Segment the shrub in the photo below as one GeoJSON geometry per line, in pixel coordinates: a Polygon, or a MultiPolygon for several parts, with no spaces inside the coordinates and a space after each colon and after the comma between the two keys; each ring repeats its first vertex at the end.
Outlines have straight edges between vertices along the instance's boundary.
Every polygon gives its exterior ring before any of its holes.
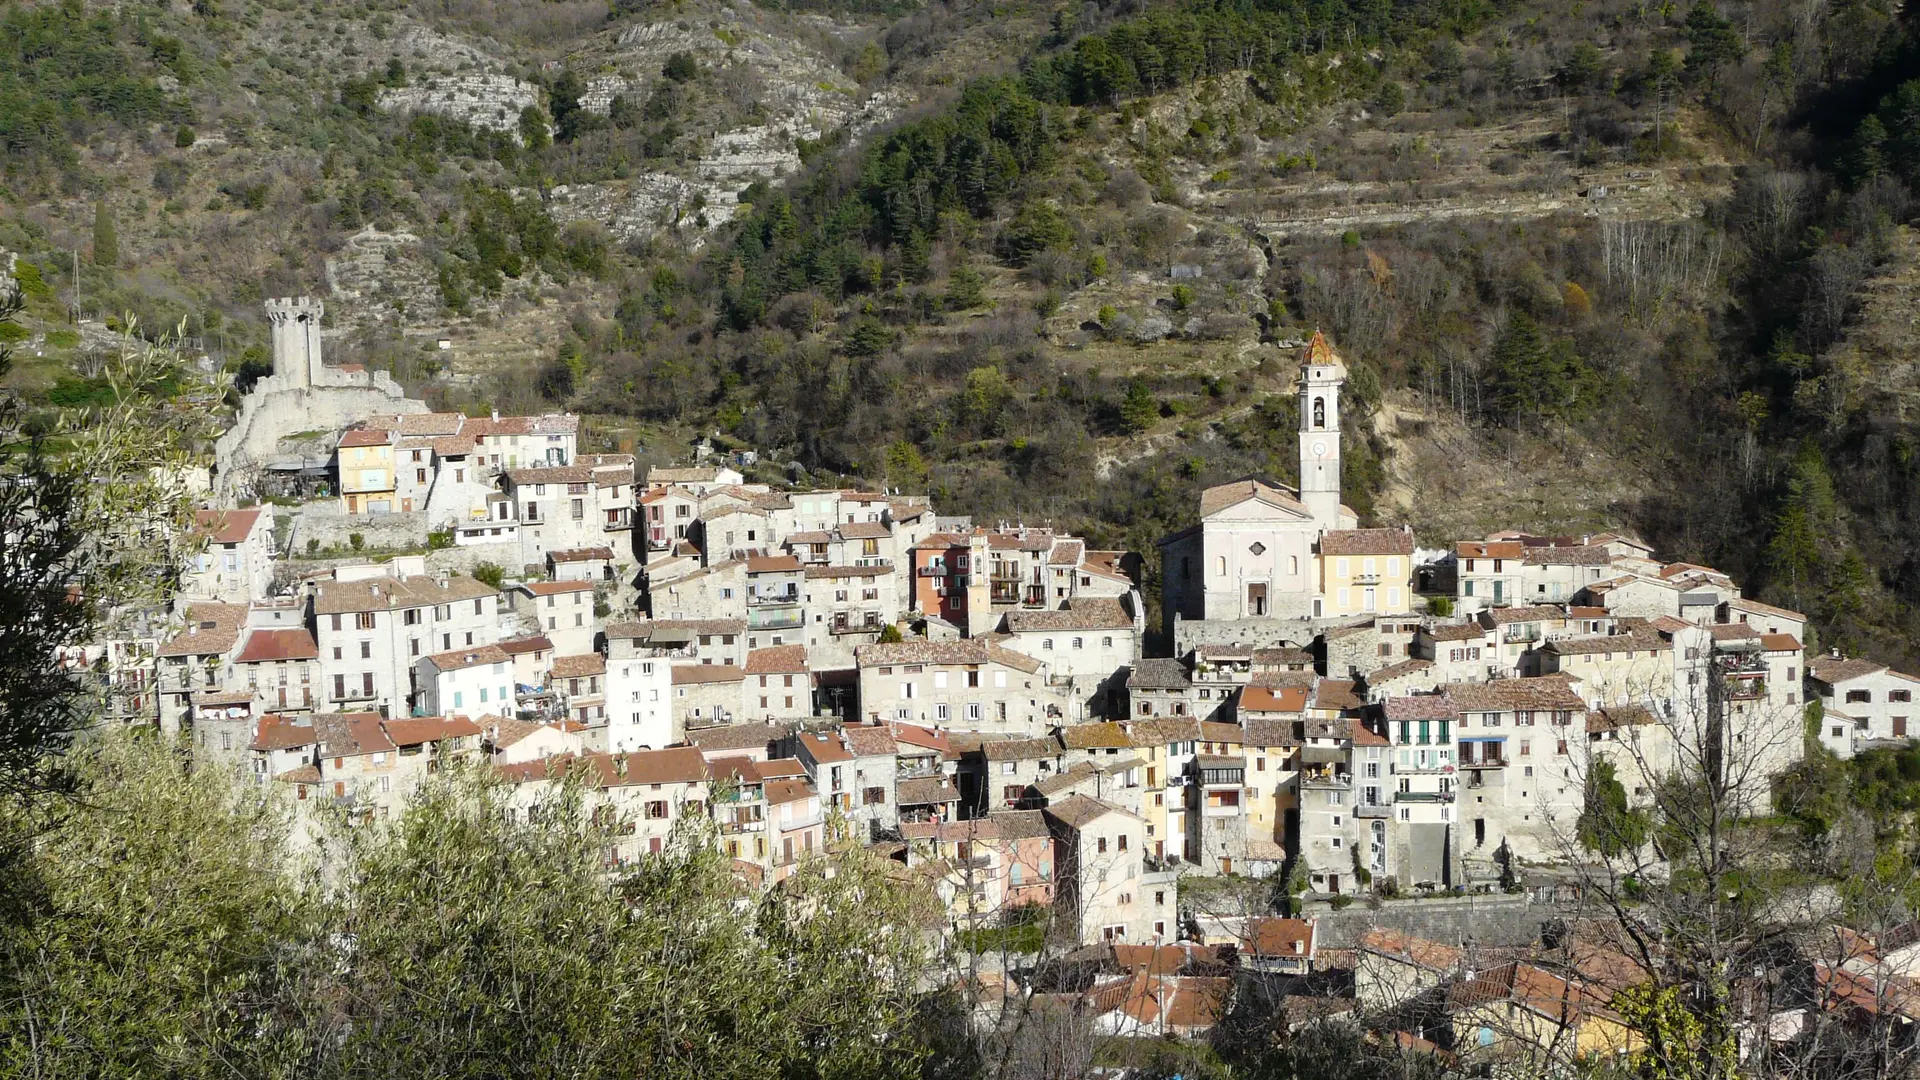
{"type": "Polygon", "coordinates": [[[501,588],[505,577],[505,569],[492,562],[486,561],[475,566],[472,571],[473,578],[497,590],[501,588]]]}
{"type": "Polygon", "coordinates": [[[1191,307],[1195,299],[1195,293],[1192,287],[1185,285],[1175,285],[1171,291],[1171,300],[1175,310],[1184,311],[1191,307]]]}
{"type": "Polygon", "coordinates": [[[670,55],[662,69],[662,76],[676,83],[686,83],[696,78],[699,73],[699,64],[691,52],[679,51],[670,55]]]}
{"type": "Polygon", "coordinates": [[[349,542],[351,549],[357,552],[363,549],[365,541],[363,534],[356,532],[349,535],[349,542]]]}

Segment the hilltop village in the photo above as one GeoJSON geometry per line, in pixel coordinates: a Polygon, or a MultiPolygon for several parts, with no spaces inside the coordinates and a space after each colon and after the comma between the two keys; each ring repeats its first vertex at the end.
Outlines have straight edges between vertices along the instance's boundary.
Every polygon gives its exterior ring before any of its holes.
{"type": "Polygon", "coordinates": [[[749,482],[750,456],[636,471],[634,455],[586,451],[579,417],[434,414],[382,376],[324,362],[318,302],[273,300],[274,372],[247,397],[196,520],[205,542],[167,612],[118,612],[110,636],[69,648],[66,663],[100,682],[110,721],[182,733],[205,767],[230,768],[307,816],[323,807],[381,820],[451,758],[486,763],[511,787],[511,813],[530,816],[573,779],[607,822],[606,865],[619,870],[662,850],[683,818],[707,819],[741,879],[770,890],[831,844],[867,844],[928,884],[959,934],[1040,910],[1098,974],[1072,998],[1116,1029],[1191,1036],[1215,1021],[1232,968],[1308,979],[1344,970],[1344,991],[1316,999],[1315,1017],[1433,992],[1443,1008],[1407,1038],[1461,1052],[1489,1045],[1479,1014],[1500,1004],[1562,1013],[1581,1000],[1584,1048],[1630,1037],[1598,1001],[1602,977],[1542,945],[1487,968],[1461,939],[1429,940],[1386,926],[1322,925],[1359,897],[1400,899],[1553,892],[1599,764],[1642,806],[1665,776],[1710,761],[1743,804],[1764,811],[1773,777],[1802,759],[1809,736],[1839,756],[1906,741],[1916,678],[1865,659],[1810,650],[1807,616],[1753,600],[1713,567],[1669,562],[1631,535],[1536,536],[1507,531],[1424,549],[1407,528],[1364,528],[1340,497],[1342,360],[1317,334],[1299,357],[1299,488],[1252,476],[1205,490],[1186,529],[1159,542],[1157,620],[1150,634],[1144,560],[1043,525],[950,518],[919,494],[749,482]],[[1302,916],[1209,914],[1187,898],[1218,880],[1284,878],[1302,916]]]}

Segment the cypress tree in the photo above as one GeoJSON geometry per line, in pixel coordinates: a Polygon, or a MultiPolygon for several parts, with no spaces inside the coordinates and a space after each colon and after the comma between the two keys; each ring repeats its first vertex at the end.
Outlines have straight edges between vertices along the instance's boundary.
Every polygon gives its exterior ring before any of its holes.
{"type": "Polygon", "coordinates": [[[112,213],[103,199],[96,203],[92,234],[93,250],[93,262],[98,266],[111,268],[118,266],[119,258],[116,229],[112,213]]]}

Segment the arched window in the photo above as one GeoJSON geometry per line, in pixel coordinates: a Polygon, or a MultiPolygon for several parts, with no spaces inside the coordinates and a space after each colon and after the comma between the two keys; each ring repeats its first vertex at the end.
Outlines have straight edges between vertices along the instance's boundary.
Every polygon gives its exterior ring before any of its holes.
{"type": "Polygon", "coordinates": [[[1313,403],[1313,426],[1317,428],[1324,427],[1326,423],[1325,403],[1324,398],[1316,397],[1313,403]]]}

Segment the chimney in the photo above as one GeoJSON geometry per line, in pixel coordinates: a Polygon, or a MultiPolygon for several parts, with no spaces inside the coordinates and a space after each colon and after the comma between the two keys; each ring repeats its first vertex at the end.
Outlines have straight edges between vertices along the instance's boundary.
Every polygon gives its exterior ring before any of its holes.
{"type": "Polygon", "coordinates": [[[500,415],[498,409],[494,408],[490,413],[492,421],[497,422],[500,420],[500,415]]]}

